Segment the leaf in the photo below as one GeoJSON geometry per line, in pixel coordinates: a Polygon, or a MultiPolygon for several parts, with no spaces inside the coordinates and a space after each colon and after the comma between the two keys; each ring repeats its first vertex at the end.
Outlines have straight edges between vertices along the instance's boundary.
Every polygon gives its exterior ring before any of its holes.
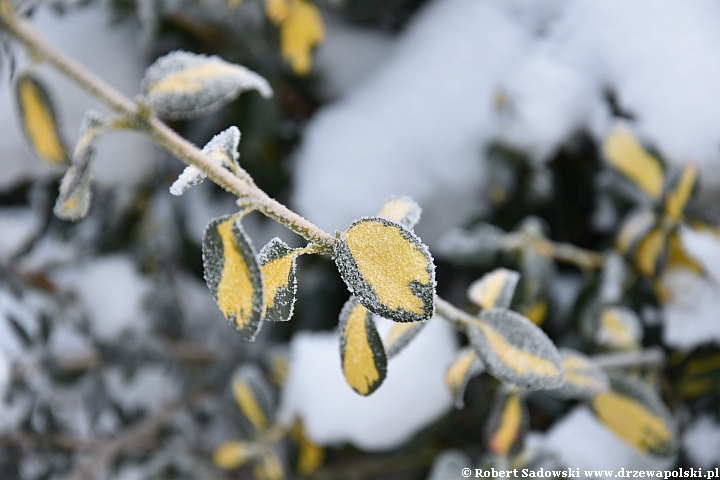
{"type": "Polygon", "coordinates": [[[684,398],[694,399],[711,392],[716,391],[720,385],[720,351],[713,345],[698,348],[672,365],[670,369],[671,376],[678,379],[676,390],[684,398]]]}
{"type": "Polygon", "coordinates": [[[394,323],[390,329],[385,339],[385,349],[387,357],[391,358],[396,355],[410,343],[410,342],[428,322],[412,322],[410,323],[394,323]]]}
{"type": "Polygon", "coordinates": [[[631,350],[639,348],[642,338],[643,330],[641,321],[635,312],[625,307],[613,306],[602,309],[599,318],[598,330],[596,331],[595,338],[598,344],[614,349],[625,350],[631,350]]]}
{"type": "Polygon", "coordinates": [[[522,250],[520,262],[521,279],[520,284],[520,304],[517,308],[536,325],[541,326],[547,317],[550,288],[557,273],[556,267],[552,258],[541,254],[535,248],[527,247],[522,250]]]}
{"type": "Polygon", "coordinates": [[[522,315],[502,308],[494,308],[480,313],[480,318],[474,325],[468,328],[468,334],[473,347],[484,362],[489,373],[504,382],[528,389],[548,389],[560,387],[564,380],[561,357],[557,349],[544,332],[522,315]]]}
{"type": "Polygon", "coordinates": [[[254,471],[255,477],[259,480],[285,480],[285,470],[277,452],[273,450],[264,452],[259,462],[255,464],[254,471]]]}
{"type": "Polygon", "coordinates": [[[387,372],[387,358],[371,313],[352,296],[345,304],[341,312],[339,321],[341,360],[343,373],[348,384],[359,394],[366,396],[374,392],[383,383],[387,372]]]}
{"type": "MultiPolygon", "coordinates": [[[[214,136],[205,146],[202,151],[210,160],[235,174],[240,171],[240,167],[238,163],[238,148],[241,135],[239,130],[236,126],[232,126],[227,129],[214,136]]],[[[170,193],[176,196],[182,195],[189,188],[200,183],[206,178],[206,174],[196,167],[191,165],[186,167],[178,178],[170,188],[170,193]]]]}
{"type": "Polygon", "coordinates": [[[664,203],[665,205],[665,215],[674,222],[678,222],[682,220],[684,216],[684,211],[686,206],[697,186],[698,174],[696,164],[690,163],[683,168],[679,173],[671,178],[666,188],[664,203]]]}
{"type": "Polygon", "coordinates": [[[500,388],[496,392],[486,425],[486,435],[489,450],[495,454],[507,456],[511,450],[518,442],[522,435],[529,427],[529,414],[519,391],[500,388]]]}
{"type": "Polygon", "coordinates": [[[603,146],[603,153],[609,163],[637,185],[654,200],[659,200],[662,191],[664,179],[664,172],[659,159],[647,152],[628,130],[624,128],[617,128],[608,136],[603,146]]]}
{"type": "Polygon", "coordinates": [[[258,260],[251,242],[244,232],[240,221],[244,213],[221,217],[211,220],[205,230],[202,245],[205,280],[223,314],[230,324],[244,339],[252,341],[259,332],[263,315],[263,281],[258,260]]]}
{"type": "Polygon", "coordinates": [[[290,64],[294,73],[298,75],[304,75],[308,73],[312,65],[312,48],[324,39],[324,29],[321,16],[316,6],[305,0],[266,0],[266,13],[269,19],[280,28],[280,43],[282,55],[290,64]]]}
{"type": "Polygon", "coordinates": [[[54,214],[59,218],[64,220],[77,221],[85,217],[89,212],[91,205],[92,196],[91,181],[91,171],[90,166],[93,153],[93,149],[89,143],[86,148],[76,151],[71,165],[62,178],[59,189],[59,194],[53,209],[54,214]]]}
{"type": "Polygon", "coordinates": [[[67,165],[70,161],[69,155],[62,139],[54,107],[50,95],[40,81],[30,74],[25,74],[18,77],[16,85],[16,99],[24,133],[35,153],[40,159],[52,165],[67,165]]]}
{"type": "Polygon", "coordinates": [[[467,347],[460,350],[454,361],[448,368],[445,375],[445,383],[450,392],[451,396],[453,397],[456,408],[461,409],[464,407],[464,393],[471,378],[485,371],[483,362],[479,359],[475,351],[472,347],[467,347]]]}
{"type": "Polygon", "coordinates": [[[434,459],[432,467],[426,480],[444,480],[458,478],[458,474],[465,469],[471,469],[473,465],[471,461],[467,455],[461,451],[452,449],[443,451],[434,459]]]}
{"type": "Polygon", "coordinates": [[[498,268],[482,277],[471,284],[467,293],[468,299],[485,310],[495,307],[508,308],[512,301],[516,286],[520,278],[520,273],[503,268],[498,268]]]}
{"type": "Polygon", "coordinates": [[[235,441],[231,441],[223,444],[214,451],[213,456],[213,461],[217,467],[226,470],[232,470],[241,467],[249,461],[253,460],[261,455],[261,451],[258,445],[251,442],[235,441]]]}
{"type": "Polygon", "coordinates": [[[399,322],[425,321],[434,315],[435,277],[435,265],[428,249],[414,233],[398,223],[378,217],[366,217],[354,222],[346,232],[341,233],[335,244],[335,261],[341,276],[349,289],[366,308],[377,315],[399,322]]]}
{"type": "Polygon", "coordinates": [[[305,476],[309,475],[315,471],[324,463],[325,457],[325,449],[311,441],[305,433],[302,422],[297,418],[293,427],[293,437],[298,446],[298,450],[297,471],[301,476],[305,476]]]}
{"type": "Polygon", "coordinates": [[[705,271],[701,264],[689,255],[686,252],[684,248],[677,229],[674,229],[668,236],[668,244],[667,267],[669,269],[679,268],[688,270],[698,275],[700,275],[705,271]]]}
{"type": "Polygon", "coordinates": [[[563,399],[569,399],[590,400],[596,395],[608,392],[610,387],[609,380],[604,371],[593,363],[588,357],[577,351],[569,349],[561,349],[562,362],[565,374],[565,382],[562,387],[548,391],[553,395],[563,399]]]}
{"type": "Polygon", "coordinates": [[[264,299],[265,319],[272,321],[287,321],[292,317],[296,296],[297,287],[296,268],[296,257],[302,253],[302,249],[292,249],[280,239],[276,237],[263,247],[259,255],[261,269],[264,281],[264,299]]]}
{"type": "Polygon", "coordinates": [[[627,377],[611,376],[611,391],[607,393],[598,395],[592,400],[592,408],[596,416],[614,433],[630,445],[641,452],[667,458],[675,454],[677,447],[676,433],[672,418],[670,413],[655,392],[651,390],[643,382],[627,377]]]}
{"type": "Polygon", "coordinates": [[[405,196],[391,196],[384,202],[383,206],[377,216],[402,224],[409,229],[413,229],[420,219],[422,209],[412,198],[405,196]]]}
{"type": "Polygon", "coordinates": [[[209,56],[180,51],[176,51],[160,58],[147,69],[142,84],[142,91],[151,107],[162,117],[174,119],[182,119],[195,118],[213,112],[236,98],[243,92],[249,90],[257,90],[264,98],[272,97],[272,89],[266,80],[256,73],[242,66],[229,63],[216,56],[209,56]]]}
{"type": "Polygon", "coordinates": [[[658,225],[658,218],[656,214],[648,210],[642,210],[630,214],[621,226],[616,242],[616,247],[642,274],[651,278],[656,278],[663,270],[667,255],[667,235],[662,227],[658,225]]]}
{"type": "Polygon", "coordinates": [[[252,364],[247,364],[242,366],[233,374],[232,381],[232,389],[233,395],[244,418],[247,419],[257,433],[261,433],[267,429],[272,423],[275,409],[275,400],[271,388],[267,382],[264,375],[256,365],[252,364]]]}

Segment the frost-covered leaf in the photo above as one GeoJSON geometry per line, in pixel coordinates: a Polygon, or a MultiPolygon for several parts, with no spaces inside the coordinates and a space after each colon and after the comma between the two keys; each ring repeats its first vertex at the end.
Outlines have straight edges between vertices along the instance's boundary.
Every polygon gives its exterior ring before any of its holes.
{"type": "Polygon", "coordinates": [[[694,258],[687,253],[680,238],[679,229],[674,229],[668,236],[668,249],[666,265],[666,269],[683,269],[688,270],[698,275],[702,275],[704,271],[703,266],[694,258]]]}
{"type": "Polygon", "coordinates": [[[388,332],[386,336],[384,344],[387,357],[390,358],[398,354],[401,350],[407,346],[410,342],[428,322],[412,322],[410,323],[394,323],[388,332]]]}
{"type": "Polygon", "coordinates": [[[300,420],[296,420],[293,426],[293,437],[298,447],[297,472],[302,476],[306,476],[312,473],[316,470],[324,463],[325,457],[325,452],[324,448],[310,440],[305,433],[303,425],[300,420]]]}
{"type": "Polygon", "coordinates": [[[30,74],[25,74],[18,77],[15,91],[18,108],[21,118],[21,123],[26,137],[38,157],[42,160],[53,165],[67,165],[70,161],[69,155],[61,137],[59,125],[50,95],[40,81],[30,74]]]}
{"type": "Polygon", "coordinates": [[[229,63],[216,56],[209,56],[180,51],[176,51],[160,58],[147,69],[142,84],[142,91],[148,102],[160,116],[174,119],[193,118],[210,113],[236,98],[243,91],[256,90],[265,98],[272,96],[272,89],[266,80],[256,73],[242,66],[229,63]]]}
{"type": "Polygon", "coordinates": [[[283,480],[286,478],[285,473],[285,468],[279,454],[276,449],[272,449],[265,452],[260,459],[255,465],[253,471],[257,480],[283,480]]]}
{"type": "Polygon", "coordinates": [[[236,441],[231,441],[223,444],[214,451],[213,456],[213,461],[218,468],[229,470],[233,470],[242,466],[248,462],[259,458],[262,454],[262,450],[258,444],[252,442],[236,441]]]}
{"type": "Polygon", "coordinates": [[[204,274],[206,282],[223,314],[233,328],[237,330],[244,339],[253,341],[260,329],[263,313],[263,282],[258,259],[254,249],[241,224],[242,213],[212,219],[205,230],[202,243],[204,274]]]}
{"type": "Polygon", "coordinates": [[[642,340],[643,330],[641,321],[637,314],[632,310],[626,307],[616,306],[611,306],[603,309],[600,314],[598,322],[598,328],[595,334],[595,339],[597,343],[612,349],[627,350],[638,349],[642,340]]]}
{"type": "Polygon", "coordinates": [[[667,255],[667,235],[663,227],[658,225],[658,216],[650,210],[642,210],[630,214],[621,226],[616,242],[617,249],[643,274],[651,278],[656,278],[663,270],[667,255]]]}
{"type": "Polygon", "coordinates": [[[259,256],[264,283],[264,299],[265,319],[272,321],[287,321],[292,317],[296,296],[297,287],[296,268],[296,257],[302,253],[302,249],[293,249],[276,237],[261,249],[259,256]]]}
{"type": "Polygon", "coordinates": [[[344,305],[340,315],[339,327],[342,370],[347,383],[357,392],[362,395],[368,395],[374,392],[383,382],[387,372],[387,359],[384,348],[371,313],[352,296],[344,305]]]}
{"type": "Polygon", "coordinates": [[[76,151],[69,169],[65,173],[60,183],[59,192],[53,211],[57,217],[64,220],[77,221],[85,217],[89,212],[91,205],[92,196],[91,173],[91,161],[94,150],[90,141],[83,146],[86,147],[76,151]]]}
{"type": "Polygon", "coordinates": [[[522,250],[520,264],[521,277],[520,288],[520,304],[518,309],[536,325],[542,325],[546,318],[548,310],[548,300],[551,286],[557,273],[557,269],[554,261],[551,256],[542,255],[534,248],[527,247],[522,250]]]}
{"type": "Polygon", "coordinates": [[[512,448],[518,444],[524,433],[529,427],[529,415],[520,391],[513,389],[499,388],[496,392],[491,409],[486,422],[486,434],[488,450],[496,454],[505,456],[509,454],[512,448]]]}
{"type": "Polygon", "coordinates": [[[471,344],[484,362],[489,373],[504,382],[528,389],[547,389],[559,387],[564,380],[561,357],[557,349],[545,333],[524,316],[506,309],[495,308],[481,312],[478,322],[468,329],[471,344]]]}
{"type": "Polygon", "coordinates": [[[677,222],[683,219],[685,208],[697,186],[698,176],[697,166],[691,162],[675,175],[671,177],[667,183],[664,194],[665,215],[672,221],[677,222]]]}
{"type": "Polygon", "coordinates": [[[426,480],[445,480],[457,478],[462,478],[458,476],[465,469],[471,469],[473,465],[469,457],[461,451],[457,450],[445,450],[438,455],[434,460],[429,474],[426,480]]]}
{"type": "Polygon", "coordinates": [[[452,229],[445,233],[438,242],[437,251],[442,257],[456,264],[464,266],[482,266],[494,263],[495,258],[503,249],[503,239],[507,232],[493,225],[484,223],[467,230],[459,229],[452,229]]]}
{"type": "Polygon", "coordinates": [[[354,222],[347,231],[340,234],[335,245],[336,264],[341,275],[348,288],[367,309],[380,316],[399,322],[425,321],[431,318],[434,313],[435,279],[435,265],[428,249],[414,233],[402,225],[389,220],[377,217],[366,217],[354,222]]]}
{"type": "Polygon", "coordinates": [[[623,295],[628,274],[628,266],[617,252],[613,252],[606,255],[602,270],[598,297],[602,303],[611,304],[618,303],[621,299],[623,295]]]}
{"type": "Polygon", "coordinates": [[[592,408],[596,416],[614,433],[630,445],[642,452],[662,457],[671,457],[677,451],[677,436],[673,419],[670,413],[657,394],[641,381],[633,378],[621,376],[612,376],[610,380],[611,384],[611,391],[596,396],[592,401],[592,408]]]}
{"type": "Polygon", "coordinates": [[[483,372],[484,368],[483,362],[479,359],[475,350],[471,347],[466,347],[460,351],[453,362],[448,368],[445,375],[445,383],[449,390],[452,397],[453,397],[456,408],[461,409],[464,407],[464,393],[471,378],[483,372]]]}
{"type": "Polygon", "coordinates": [[[422,212],[421,208],[412,198],[405,196],[390,196],[384,203],[378,214],[378,216],[401,224],[412,230],[419,220],[422,212]]]}
{"type": "Polygon", "coordinates": [[[238,368],[232,378],[232,392],[240,410],[243,415],[258,433],[264,432],[272,423],[275,409],[275,399],[271,388],[261,370],[255,364],[247,364],[238,368]]]}
{"type": "Polygon", "coordinates": [[[503,308],[508,308],[512,301],[516,286],[520,278],[520,273],[503,268],[498,268],[482,277],[471,284],[467,292],[468,299],[485,310],[496,307],[503,308]]]}
{"type": "MultiPolygon", "coordinates": [[[[218,165],[236,174],[240,169],[238,162],[239,153],[238,148],[241,136],[239,128],[232,126],[216,135],[206,144],[202,151],[209,158],[218,165]]],[[[189,188],[200,183],[206,178],[206,174],[196,167],[191,165],[186,168],[170,188],[170,193],[177,196],[181,195],[189,188]]]]}
{"type": "Polygon", "coordinates": [[[588,357],[577,351],[569,349],[561,349],[562,361],[565,374],[565,382],[562,387],[550,391],[549,393],[560,398],[569,399],[590,400],[596,395],[608,392],[610,387],[608,378],[604,371],[593,363],[588,357]]]}
{"type": "Polygon", "coordinates": [[[295,74],[304,75],[308,73],[312,65],[312,50],[316,44],[323,40],[324,34],[324,29],[321,16],[316,6],[307,0],[266,0],[266,12],[269,19],[280,28],[280,45],[283,57],[289,62],[295,74]]]}
{"type": "Polygon", "coordinates": [[[663,167],[658,158],[648,152],[627,129],[621,127],[614,130],[605,141],[603,147],[603,153],[608,162],[633,182],[653,199],[658,200],[662,192],[664,179],[663,167]]]}

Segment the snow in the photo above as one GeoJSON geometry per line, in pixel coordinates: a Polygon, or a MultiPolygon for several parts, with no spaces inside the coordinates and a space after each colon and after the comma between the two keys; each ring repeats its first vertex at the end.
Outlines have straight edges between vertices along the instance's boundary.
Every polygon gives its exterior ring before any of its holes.
{"type": "MultiPolygon", "coordinates": [[[[454,358],[457,348],[454,330],[441,320],[433,319],[403,351],[389,361],[387,378],[377,391],[365,398],[354,392],[346,382],[341,372],[339,339],[337,332],[302,332],[295,335],[290,344],[291,368],[281,399],[280,420],[290,423],[296,414],[302,418],[309,438],[322,445],[328,445],[349,442],[362,449],[372,451],[391,449],[405,442],[418,431],[452,408],[452,399],[444,384],[445,370],[454,358]]],[[[388,328],[387,324],[379,327],[381,335],[388,328]]]]}
{"type": "Polygon", "coordinates": [[[720,466],[720,425],[709,416],[705,415],[698,418],[690,425],[685,433],[683,440],[683,446],[688,457],[693,464],[703,468],[708,469],[714,466],[720,466]]]}
{"type": "Polygon", "coordinates": [[[689,255],[696,259],[706,270],[707,278],[685,270],[674,270],[667,273],[663,279],[672,296],[671,300],[663,307],[665,326],[663,333],[664,343],[677,348],[686,349],[711,341],[720,341],[720,324],[717,320],[717,313],[720,309],[720,239],[710,232],[698,232],[684,227],[681,231],[681,240],[689,255]]]}
{"type": "Polygon", "coordinates": [[[29,241],[36,232],[39,226],[37,217],[30,208],[20,207],[6,208],[0,210],[0,238],[0,262],[5,263],[29,241]]]}
{"type": "Polygon", "coordinates": [[[123,333],[130,330],[141,333],[149,330],[149,321],[144,304],[151,289],[150,281],[139,273],[132,259],[128,255],[119,254],[100,257],[79,267],[69,267],[57,272],[53,279],[61,286],[74,291],[87,312],[93,333],[102,341],[114,341],[123,333]]]}
{"type": "Polygon", "coordinates": [[[166,370],[166,368],[159,366],[147,366],[139,370],[132,376],[127,378],[119,368],[109,368],[104,373],[104,379],[107,390],[112,399],[117,402],[127,413],[140,409],[157,412],[165,405],[178,398],[180,391],[180,385],[166,370]]]}
{"type": "Polygon", "coordinates": [[[720,5],[710,0],[692,2],[652,1],[624,2],[620,0],[508,2],[436,0],[419,12],[378,68],[340,99],[320,110],[311,120],[298,153],[294,203],[300,212],[328,231],[344,230],[352,220],[375,211],[383,198],[392,193],[411,195],[426,211],[417,231],[432,248],[439,233],[483,211],[483,150],[492,140],[503,139],[527,150],[533,162],[540,164],[579,129],[585,129],[601,141],[614,123],[604,95],[609,88],[615,92],[621,107],[636,116],[630,127],[674,161],[696,160],[701,170],[706,197],[720,188],[720,134],[714,126],[720,122],[720,58],[715,54],[720,46],[720,5]],[[501,96],[505,105],[499,111],[493,100],[501,96]],[[326,208],[331,198],[334,208],[326,208]]]}
{"type": "Polygon", "coordinates": [[[584,405],[580,405],[572,410],[545,433],[530,433],[526,444],[531,448],[538,448],[550,451],[556,454],[564,466],[584,470],[612,470],[617,471],[623,468],[637,470],[664,470],[668,468],[674,463],[674,458],[662,459],[642,454],[626,443],[609,430],[596,418],[588,407],[584,405]]]}

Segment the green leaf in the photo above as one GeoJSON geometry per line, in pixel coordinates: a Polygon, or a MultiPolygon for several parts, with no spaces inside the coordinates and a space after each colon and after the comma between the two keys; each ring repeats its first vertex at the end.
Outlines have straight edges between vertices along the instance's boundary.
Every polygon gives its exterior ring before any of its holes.
{"type": "Polygon", "coordinates": [[[503,268],[498,268],[482,277],[471,284],[467,293],[468,299],[485,310],[495,307],[508,308],[512,301],[516,286],[520,278],[520,273],[503,268]]]}
{"type": "Polygon", "coordinates": [[[451,396],[453,397],[456,408],[461,409],[464,407],[464,393],[471,378],[485,371],[483,362],[479,359],[475,350],[471,347],[467,347],[460,350],[452,364],[448,368],[445,375],[445,383],[450,392],[451,396]]]}
{"type": "Polygon", "coordinates": [[[15,91],[18,108],[24,133],[35,153],[40,159],[49,164],[62,166],[68,164],[70,160],[67,150],[61,136],[58,122],[50,95],[40,81],[30,74],[25,74],[18,77],[15,91]]]}
{"type": "Polygon", "coordinates": [[[251,242],[242,228],[241,219],[244,212],[235,215],[219,217],[210,221],[205,231],[202,244],[205,279],[221,311],[230,324],[237,330],[244,339],[253,341],[260,329],[263,313],[263,281],[258,260],[251,242]]]}
{"type": "Polygon", "coordinates": [[[272,89],[266,80],[256,73],[242,66],[229,63],[216,56],[207,56],[180,51],[176,51],[160,58],[147,69],[142,84],[142,91],[149,105],[154,108],[159,116],[174,119],[195,118],[215,111],[236,98],[242,91],[257,90],[264,98],[272,97],[272,89]]]}
{"type": "Polygon", "coordinates": [[[563,399],[569,399],[590,400],[596,395],[605,393],[609,391],[610,386],[608,377],[602,369],[593,364],[589,358],[583,354],[577,351],[569,349],[561,349],[562,361],[565,374],[565,382],[562,387],[548,392],[553,395],[563,399]]]}
{"type": "Polygon", "coordinates": [[[472,345],[485,364],[489,373],[504,382],[526,389],[548,389],[560,387],[564,380],[561,357],[557,349],[545,333],[524,316],[510,310],[499,308],[482,311],[476,323],[468,328],[468,334],[472,345]]]}
{"type": "Polygon", "coordinates": [[[506,456],[519,445],[520,440],[529,427],[529,414],[520,391],[513,389],[499,388],[496,393],[486,424],[485,432],[489,451],[499,455],[506,456]]]}
{"type": "Polygon", "coordinates": [[[258,434],[266,430],[272,425],[275,409],[275,399],[271,388],[260,369],[255,364],[246,364],[237,369],[232,378],[232,393],[243,416],[252,426],[258,434]]]}
{"type": "Polygon", "coordinates": [[[394,323],[388,332],[384,342],[385,346],[385,350],[388,358],[391,358],[396,355],[410,343],[410,342],[428,322],[412,322],[410,323],[394,323]]]}
{"type": "Polygon", "coordinates": [[[617,128],[608,136],[603,146],[603,153],[608,162],[634,183],[654,200],[658,200],[662,192],[664,180],[664,174],[662,165],[659,159],[647,152],[644,148],[626,128],[617,128]]]}
{"type": "Polygon", "coordinates": [[[651,278],[657,278],[665,267],[668,251],[668,234],[660,223],[657,215],[649,210],[641,210],[628,215],[621,226],[616,242],[616,248],[644,275],[651,278]]]}
{"type": "Polygon", "coordinates": [[[595,414],[611,431],[640,452],[667,458],[673,456],[677,450],[677,434],[671,414],[655,392],[641,381],[625,376],[612,376],[610,380],[611,384],[611,391],[595,396],[592,402],[592,408],[595,414]]]}
{"type": "Polygon", "coordinates": [[[399,322],[425,321],[434,315],[435,277],[435,265],[428,249],[414,233],[398,223],[380,217],[366,217],[354,222],[346,232],[341,233],[335,244],[335,261],[341,276],[349,289],[368,310],[380,316],[399,322]]]}
{"type": "Polygon", "coordinates": [[[383,382],[387,373],[387,359],[383,345],[377,330],[371,313],[352,296],[345,304],[341,312],[339,324],[341,359],[343,374],[349,385],[358,393],[365,396],[374,392],[383,382]]]}
{"type": "Polygon", "coordinates": [[[384,202],[383,206],[377,216],[402,224],[409,229],[413,229],[419,220],[421,215],[422,209],[412,198],[405,196],[391,196],[384,202]]]}
{"type": "Polygon", "coordinates": [[[296,257],[302,253],[302,249],[292,249],[280,239],[276,237],[261,249],[259,256],[264,283],[264,299],[265,319],[272,321],[287,321],[292,317],[296,296],[297,287],[296,268],[296,257]]]}

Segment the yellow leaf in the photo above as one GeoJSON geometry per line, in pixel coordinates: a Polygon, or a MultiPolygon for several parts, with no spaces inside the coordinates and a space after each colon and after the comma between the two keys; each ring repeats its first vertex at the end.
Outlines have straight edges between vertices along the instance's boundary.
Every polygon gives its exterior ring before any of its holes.
{"type": "Polygon", "coordinates": [[[489,309],[495,307],[499,307],[508,308],[511,303],[516,286],[519,280],[520,276],[517,272],[502,268],[498,268],[472,283],[468,289],[467,295],[469,300],[484,309],[489,309]]]}
{"type": "Polygon", "coordinates": [[[420,331],[428,322],[413,322],[411,323],[394,323],[388,332],[384,344],[387,357],[390,358],[399,353],[420,331]]]}
{"type": "Polygon", "coordinates": [[[306,435],[301,421],[297,419],[293,427],[293,436],[299,447],[298,458],[298,464],[297,468],[299,475],[306,476],[316,471],[324,462],[325,458],[325,452],[323,448],[310,440],[306,435]]]}
{"type": "Polygon", "coordinates": [[[259,453],[256,446],[246,442],[236,441],[231,441],[223,444],[214,451],[213,456],[213,461],[219,468],[227,470],[232,470],[240,467],[259,453]]]}
{"type": "Polygon", "coordinates": [[[324,29],[321,16],[316,6],[305,0],[268,0],[266,4],[266,13],[269,19],[280,28],[280,44],[283,57],[289,62],[295,74],[304,75],[308,73],[312,65],[312,50],[324,37],[324,29]]]}
{"type": "Polygon", "coordinates": [[[673,230],[668,237],[668,256],[667,263],[668,269],[680,268],[688,270],[699,275],[703,273],[704,269],[699,263],[685,252],[677,230],[673,230]]]}
{"type": "Polygon", "coordinates": [[[340,315],[341,355],[342,368],[345,379],[352,388],[361,395],[368,395],[374,392],[385,379],[387,370],[387,358],[381,341],[376,329],[371,313],[352,296],[344,306],[340,315]]]}
{"type": "Polygon", "coordinates": [[[603,146],[603,152],[607,160],[624,175],[635,183],[653,199],[659,200],[663,188],[664,176],[663,170],[659,160],[646,151],[643,147],[626,128],[617,128],[608,137],[603,146]]]}
{"type": "Polygon", "coordinates": [[[479,320],[467,331],[472,345],[492,375],[507,383],[528,389],[546,389],[559,387],[564,381],[561,358],[557,349],[544,332],[522,315],[502,308],[494,308],[481,312],[479,320]]]}
{"type": "Polygon", "coordinates": [[[255,466],[254,471],[255,475],[258,480],[283,480],[285,477],[284,469],[282,464],[276,453],[269,451],[264,453],[260,461],[255,466]]]}
{"type": "Polygon", "coordinates": [[[426,321],[434,315],[435,269],[433,261],[427,248],[414,233],[401,225],[382,218],[375,217],[357,220],[348,230],[340,235],[335,245],[336,264],[344,281],[350,290],[367,309],[380,316],[400,322],[426,321]]]}
{"type": "Polygon", "coordinates": [[[265,319],[272,321],[287,321],[292,317],[296,296],[297,285],[296,270],[296,257],[302,253],[302,249],[292,249],[278,238],[273,238],[261,251],[259,255],[264,283],[264,299],[265,319]]]}
{"type": "Polygon", "coordinates": [[[662,271],[666,259],[667,249],[667,233],[661,228],[656,228],[643,238],[638,245],[634,256],[636,267],[646,276],[652,278],[658,277],[662,271]]]}
{"type": "Polygon", "coordinates": [[[69,163],[68,153],[60,136],[59,128],[50,97],[41,83],[30,75],[23,75],[18,79],[16,87],[17,100],[22,120],[22,125],[29,142],[40,159],[52,165],[65,165],[69,163]]]}
{"type": "Polygon", "coordinates": [[[609,389],[609,380],[604,372],[600,368],[596,366],[584,355],[579,352],[568,349],[561,350],[563,367],[565,374],[565,382],[561,388],[551,391],[552,394],[565,399],[592,399],[596,394],[606,393],[609,389]]]}
{"type": "Polygon", "coordinates": [[[510,393],[501,392],[490,416],[490,425],[495,428],[490,429],[488,447],[491,452],[504,456],[508,455],[512,447],[518,439],[523,425],[524,416],[523,407],[521,403],[520,392],[515,391],[510,393]]]}
{"type": "Polygon", "coordinates": [[[599,343],[613,349],[630,350],[639,348],[642,337],[642,328],[641,321],[633,311],[624,307],[607,307],[601,312],[599,320],[599,327],[595,337],[599,343]]]}
{"type": "Polygon", "coordinates": [[[262,431],[267,428],[268,420],[261,408],[255,395],[251,387],[245,382],[233,381],[233,394],[241,410],[245,416],[250,421],[257,431],[262,431]]]}
{"type": "MultiPolygon", "coordinates": [[[[615,390],[615,381],[613,381],[613,391],[596,396],[592,401],[592,408],[600,420],[612,431],[626,442],[643,453],[652,453],[663,455],[673,449],[674,439],[674,434],[665,415],[650,409],[647,403],[626,393],[615,390]]],[[[641,388],[638,384],[637,388],[641,388]]]]}
{"type": "Polygon", "coordinates": [[[542,300],[538,300],[538,301],[529,306],[523,313],[526,317],[530,319],[533,323],[541,327],[547,316],[548,309],[548,305],[546,301],[542,300]]]}
{"type": "Polygon", "coordinates": [[[419,220],[421,213],[421,209],[417,203],[409,197],[400,196],[402,197],[391,197],[386,200],[377,216],[400,223],[408,228],[412,229],[419,220]]]}
{"type": "Polygon", "coordinates": [[[253,364],[243,364],[233,375],[231,384],[233,395],[241,412],[254,428],[256,432],[262,432],[267,429],[271,422],[274,408],[273,404],[274,402],[272,392],[263,373],[258,367],[253,364]]]}
{"type": "Polygon", "coordinates": [[[448,368],[445,375],[445,383],[451,394],[455,402],[456,408],[463,408],[464,404],[464,393],[470,378],[480,373],[484,370],[483,365],[476,353],[470,346],[461,350],[455,360],[448,368]]]}
{"type": "Polygon", "coordinates": [[[681,221],[684,216],[684,210],[695,188],[697,181],[697,169],[696,165],[691,163],[684,168],[667,193],[665,201],[665,213],[668,218],[675,222],[681,221]]]}
{"type": "Polygon", "coordinates": [[[243,214],[230,215],[214,219],[207,226],[203,239],[203,257],[206,281],[222,313],[233,327],[247,340],[253,340],[259,331],[263,314],[263,283],[258,260],[251,243],[244,233],[240,221],[243,214]]]}

